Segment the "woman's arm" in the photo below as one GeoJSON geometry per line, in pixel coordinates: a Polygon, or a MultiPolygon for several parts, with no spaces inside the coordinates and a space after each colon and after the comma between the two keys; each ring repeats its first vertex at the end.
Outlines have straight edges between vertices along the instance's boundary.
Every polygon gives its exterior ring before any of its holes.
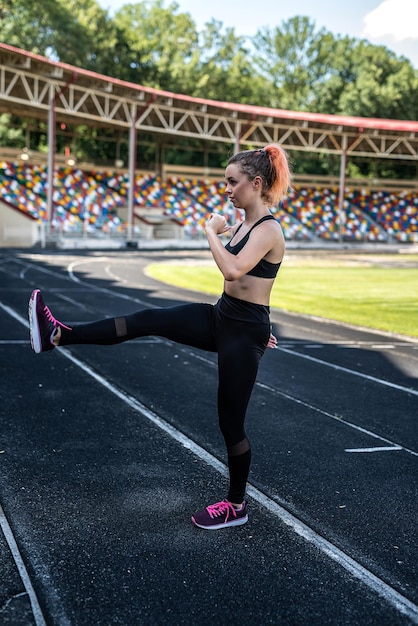
{"type": "Polygon", "coordinates": [[[277,231],[269,225],[261,224],[251,233],[251,237],[245,246],[237,255],[233,255],[224,248],[223,243],[219,240],[219,235],[229,230],[225,217],[219,214],[212,214],[211,218],[206,222],[206,233],[211,251],[214,259],[226,281],[233,281],[242,277],[258,263],[274,246],[277,242],[277,231]]]}

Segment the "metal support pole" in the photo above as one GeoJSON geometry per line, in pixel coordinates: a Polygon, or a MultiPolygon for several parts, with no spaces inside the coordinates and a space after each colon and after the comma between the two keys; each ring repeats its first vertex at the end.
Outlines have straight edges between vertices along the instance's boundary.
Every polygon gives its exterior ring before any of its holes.
{"type": "Polygon", "coordinates": [[[137,120],[137,110],[136,105],[132,105],[131,118],[132,120],[131,124],[129,138],[129,177],[128,200],[128,215],[127,238],[128,241],[132,239],[133,234],[134,214],[135,192],[135,180],[136,160],[137,138],[136,122],[137,120]]]}
{"type": "Polygon", "coordinates": [[[341,154],[340,171],[339,191],[338,208],[339,237],[339,241],[340,245],[343,241],[345,223],[346,219],[344,207],[345,190],[346,182],[346,173],[347,151],[347,147],[345,146],[341,154]]]}
{"type": "Polygon", "coordinates": [[[50,92],[50,101],[48,115],[48,149],[47,196],[47,207],[48,229],[50,234],[52,228],[52,224],[54,217],[54,207],[53,203],[54,187],[55,149],[56,151],[56,116],[55,107],[57,99],[62,94],[68,89],[69,85],[75,81],[77,77],[77,73],[73,72],[70,78],[62,88],[61,87],[56,94],[54,85],[51,85],[50,92]]]}
{"type": "MultiPolygon", "coordinates": [[[[242,126],[240,122],[237,122],[236,125],[235,135],[234,154],[237,154],[241,149],[241,142],[242,126]]],[[[238,208],[234,208],[231,204],[232,209],[231,210],[231,220],[232,224],[236,223],[241,221],[241,214],[238,208]]]]}
{"type": "Polygon", "coordinates": [[[52,86],[51,91],[50,104],[48,114],[48,160],[47,183],[47,208],[48,230],[48,234],[50,234],[52,229],[52,224],[54,217],[53,195],[54,193],[54,178],[55,156],[56,131],[55,116],[55,101],[54,92],[52,86]]]}
{"type": "Polygon", "coordinates": [[[138,111],[136,104],[133,104],[131,110],[131,124],[129,136],[129,178],[128,201],[128,219],[127,234],[128,242],[132,237],[133,233],[134,217],[135,193],[135,178],[136,162],[137,140],[137,130],[136,125],[140,117],[155,101],[157,96],[154,94],[146,104],[138,111]]]}
{"type": "MultiPolygon", "coordinates": [[[[234,153],[237,154],[240,150],[241,145],[240,136],[240,132],[237,132],[236,139],[235,137],[234,153]]],[[[240,128],[240,125],[239,126],[240,128]]]]}

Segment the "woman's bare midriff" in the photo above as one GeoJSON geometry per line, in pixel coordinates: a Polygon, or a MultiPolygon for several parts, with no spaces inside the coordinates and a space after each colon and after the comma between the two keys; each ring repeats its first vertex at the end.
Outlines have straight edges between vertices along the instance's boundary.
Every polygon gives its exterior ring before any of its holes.
{"type": "Polygon", "coordinates": [[[226,294],[232,297],[247,301],[252,303],[269,306],[271,291],[274,283],[274,279],[260,278],[258,277],[246,275],[235,281],[224,281],[224,290],[226,294]]]}

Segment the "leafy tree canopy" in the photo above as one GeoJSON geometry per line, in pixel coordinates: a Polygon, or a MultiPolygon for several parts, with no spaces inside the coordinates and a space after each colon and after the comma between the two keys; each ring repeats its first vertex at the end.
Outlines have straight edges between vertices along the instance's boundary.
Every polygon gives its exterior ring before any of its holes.
{"type": "MultiPolygon", "coordinates": [[[[190,13],[179,12],[179,5],[176,1],[148,0],[125,4],[113,17],[94,0],[0,0],[0,39],[14,46],[80,67],[139,84],[205,98],[288,109],[360,116],[418,120],[418,73],[407,59],[397,56],[385,47],[372,45],[368,41],[334,35],[325,29],[318,29],[308,16],[296,16],[278,25],[261,28],[252,38],[244,37],[212,18],[199,33],[190,13]]],[[[317,166],[311,157],[300,155],[301,169],[308,171],[317,166]]],[[[0,125],[1,143],[6,140],[4,126],[0,125]]],[[[83,134],[83,150],[88,153],[88,140],[83,134]]],[[[14,133],[10,140],[18,141],[14,133]]],[[[325,161],[321,157],[321,170],[325,161]]]]}

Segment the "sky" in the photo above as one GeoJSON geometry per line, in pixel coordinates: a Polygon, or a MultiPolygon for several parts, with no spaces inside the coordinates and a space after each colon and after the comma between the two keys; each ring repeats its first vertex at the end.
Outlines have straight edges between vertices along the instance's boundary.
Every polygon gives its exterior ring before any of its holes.
{"type": "MultiPolygon", "coordinates": [[[[315,24],[317,30],[324,27],[335,35],[349,36],[366,39],[375,45],[384,45],[400,56],[406,56],[418,70],[418,0],[349,0],[345,2],[330,0],[269,0],[212,0],[205,2],[198,0],[167,0],[163,5],[168,6],[174,1],[179,5],[178,13],[189,13],[200,31],[204,24],[213,18],[221,22],[226,27],[234,27],[237,35],[252,36],[260,27],[267,26],[272,28],[297,15],[308,16],[315,24]]],[[[112,14],[125,4],[135,4],[137,0],[98,0],[99,4],[112,14]]]]}

